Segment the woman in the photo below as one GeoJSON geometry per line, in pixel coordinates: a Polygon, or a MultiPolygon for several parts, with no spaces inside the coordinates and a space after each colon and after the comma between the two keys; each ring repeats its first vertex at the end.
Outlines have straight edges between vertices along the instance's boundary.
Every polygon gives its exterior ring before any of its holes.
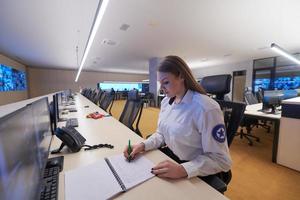
{"type": "Polygon", "coordinates": [[[161,104],[161,110],[159,116],[157,131],[153,135],[143,142],[132,146],[132,152],[128,155],[126,146],[124,153],[124,157],[133,159],[140,153],[146,151],[162,147],[167,145],[168,149],[164,148],[165,152],[178,163],[167,160],[161,162],[152,169],[152,173],[159,177],[178,178],[201,176],[206,176],[229,170],[231,166],[231,160],[228,148],[223,117],[223,114],[217,102],[207,96],[205,91],[197,82],[194,78],[190,69],[184,61],[179,56],[167,56],[160,64],[158,68],[158,78],[162,89],[166,95],[161,104]]]}

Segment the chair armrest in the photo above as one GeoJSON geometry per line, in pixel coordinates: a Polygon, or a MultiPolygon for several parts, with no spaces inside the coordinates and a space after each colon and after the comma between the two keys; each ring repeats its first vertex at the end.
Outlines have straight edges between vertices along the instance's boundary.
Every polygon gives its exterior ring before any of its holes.
{"type": "Polygon", "coordinates": [[[220,179],[217,175],[209,175],[211,176],[202,177],[198,177],[200,178],[205,182],[218,191],[223,194],[224,194],[224,193],[227,189],[227,184],[220,179]]]}

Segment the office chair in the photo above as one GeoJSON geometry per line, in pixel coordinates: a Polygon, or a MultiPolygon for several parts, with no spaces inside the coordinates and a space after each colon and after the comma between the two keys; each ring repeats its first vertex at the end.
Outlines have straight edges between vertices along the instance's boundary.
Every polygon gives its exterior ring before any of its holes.
{"type": "Polygon", "coordinates": [[[225,94],[228,94],[230,92],[231,84],[231,80],[232,76],[229,74],[221,74],[223,75],[219,75],[207,76],[202,79],[200,83],[205,90],[208,94],[208,95],[212,97],[216,100],[221,100],[230,101],[230,99],[228,95],[225,94]]]}
{"type": "Polygon", "coordinates": [[[233,77],[229,74],[224,74],[222,75],[217,75],[204,77],[201,81],[201,83],[200,83],[207,93],[214,95],[215,95],[215,99],[220,100],[224,100],[224,96],[230,92],[231,77],[233,77]]]}
{"type": "Polygon", "coordinates": [[[143,96],[143,101],[147,106],[147,108],[149,104],[151,106],[153,102],[153,106],[155,103],[154,97],[153,93],[147,92],[146,91],[144,98],[143,96]]]}
{"type": "Polygon", "coordinates": [[[107,108],[109,113],[111,115],[112,115],[111,111],[114,101],[114,97],[115,93],[113,92],[104,92],[103,97],[103,98],[100,103],[100,108],[101,108],[107,112],[107,108]]]}
{"type": "MultiPolygon", "coordinates": [[[[260,122],[257,118],[249,116],[244,116],[242,121],[240,125],[242,128],[239,133],[236,134],[236,136],[240,136],[241,140],[244,136],[248,141],[248,143],[251,147],[253,145],[253,141],[250,139],[252,138],[256,140],[258,142],[260,141],[259,137],[253,135],[251,132],[255,126],[256,127],[261,126],[267,130],[267,132],[270,132],[270,126],[267,125],[266,122],[260,123],[260,122]],[[244,131],[244,126],[246,129],[246,134],[244,131]]],[[[247,104],[248,105],[257,104],[258,102],[258,101],[254,95],[251,90],[246,90],[244,94],[245,101],[247,104]]]]}
{"type": "Polygon", "coordinates": [[[260,87],[256,93],[256,98],[257,96],[258,103],[262,103],[263,101],[263,89],[261,88],[260,87]]]}
{"type": "Polygon", "coordinates": [[[142,114],[143,106],[143,101],[139,98],[138,91],[136,90],[132,90],[128,92],[128,97],[126,103],[119,119],[119,121],[125,125],[129,128],[134,131],[140,136],[142,137],[142,135],[139,129],[139,122],[142,114]],[[133,128],[133,125],[136,119],[137,119],[136,125],[136,129],[133,128]]]}
{"type": "Polygon", "coordinates": [[[92,100],[94,104],[98,105],[99,100],[101,96],[103,93],[103,91],[99,90],[95,96],[94,96],[93,100],[92,100]]]}
{"type": "MultiPolygon", "coordinates": [[[[220,100],[217,100],[224,115],[224,121],[226,130],[227,142],[229,147],[230,147],[243,117],[246,105],[245,103],[241,102],[236,102],[220,100]]],[[[227,190],[227,186],[231,180],[232,176],[232,173],[230,169],[228,172],[221,172],[216,175],[213,175],[211,178],[210,175],[207,181],[204,176],[204,178],[201,178],[220,192],[223,193],[227,190]],[[225,185],[225,186],[221,184],[216,184],[216,183],[221,180],[225,185]],[[219,178],[220,180],[216,180],[219,178]]]]}

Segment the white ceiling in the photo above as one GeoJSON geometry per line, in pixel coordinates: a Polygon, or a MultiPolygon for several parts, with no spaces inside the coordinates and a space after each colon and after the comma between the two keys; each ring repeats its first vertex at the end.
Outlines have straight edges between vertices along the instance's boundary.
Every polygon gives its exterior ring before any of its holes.
{"type": "MultiPolygon", "coordinates": [[[[269,49],[271,43],[274,42],[290,52],[300,52],[300,0],[171,0],[110,0],[83,70],[92,70],[135,73],[148,73],[148,60],[152,57],[163,57],[170,54],[178,55],[184,58],[192,68],[219,65],[272,56],[277,55],[269,49]],[[106,38],[114,41],[118,44],[114,46],[103,45],[102,42],[106,38]],[[122,24],[130,25],[127,31],[119,30],[122,24]]],[[[99,1],[91,0],[0,0],[0,52],[30,66],[61,68],[78,68],[76,54],[76,46],[79,46],[79,63],[82,57],[99,1]]]]}

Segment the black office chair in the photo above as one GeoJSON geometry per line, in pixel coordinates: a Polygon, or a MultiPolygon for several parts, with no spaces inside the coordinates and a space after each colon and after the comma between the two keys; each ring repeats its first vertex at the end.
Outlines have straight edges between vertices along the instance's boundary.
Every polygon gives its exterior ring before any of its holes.
{"type": "Polygon", "coordinates": [[[100,91],[96,92],[96,93],[92,99],[92,102],[97,105],[98,102],[101,94],[101,91],[100,91]]]}
{"type": "Polygon", "coordinates": [[[113,92],[104,92],[103,96],[104,94],[103,98],[100,103],[100,108],[101,108],[107,112],[108,109],[109,114],[112,115],[111,111],[114,101],[114,97],[115,93],[113,92]]]}
{"type": "Polygon", "coordinates": [[[132,90],[128,92],[128,97],[126,103],[119,119],[119,121],[125,125],[129,128],[134,131],[140,136],[142,137],[142,135],[139,129],[139,122],[142,114],[143,106],[143,101],[139,98],[138,91],[136,90],[132,90]],[[133,125],[134,123],[137,118],[136,127],[134,130],[133,125]]]}
{"type": "MultiPolygon", "coordinates": [[[[239,135],[241,139],[245,137],[248,141],[248,143],[251,147],[253,145],[253,141],[250,139],[252,138],[256,140],[258,143],[260,140],[260,138],[251,134],[251,130],[252,131],[254,127],[256,127],[260,126],[264,128],[269,132],[270,132],[270,126],[267,125],[266,122],[261,123],[257,118],[249,116],[244,116],[243,120],[241,122],[240,126],[242,127],[239,133],[236,134],[238,137],[239,135]],[[246,130],[246,134],[244,131],[244,126],[246,130]]],[[[248,105],[257,104],[258,102],[258,101],[254,95],[251,90],[246,90],[244,94],[245,101],[247,104],[248,105]]]]}
{"type": "MultiPolygon", "coordinates": [[[[219,104],[224,114],[224,120],[226,128],[227,138],[228,145],[230,146],[231,142],[232,142],[238,128],[243,117],[246,105],[245,103],[241,103],[229,101],[224,101],[224,96],[230,92],[231,76],[230,74],[226,74],[222,75],[208,76],[202,79],[201,84],[206,91],[208,93],[215,96],[214,98],[219,104]]],[[[231,170],[228,172],[222,172],[216,175],[213,175],[200,178],[217,190],[222,193],[223,193],[227,190],[227,186],[231,179],[232,175],[231,170]]]]}
{"type": "Polygon", "coordinates": [[[144,103],[148,106],[149,105],[150,106],[155,105],[155,103],[154,94],[149,92],[146,92],[144,97],[142,98],[144,103]]]}
{"type": "MultiPolygon", "coordinates": [[[[224,115],[224,119],[226,131],[227,141],[229,148],[231,144],[239,127],[239,126],[244,115],[246,104],[242,102],[236,102],[220,100],[217,100],[224,115]]],[[[231,169],[227,172],[222,172],[216,175],[214,176],[216,176],[223,181],[226,185],[226,187],[219,185],[220,187],[215,187],[215,190],[216,189],[222,193],[224,193],[227,189],[227,187],[232,177],[231,169]]],[[[210,181],[217,182],[217,181],[213,179],[216,179],[216,177],[212,177],[210,181]]],[[[208,185],[209,184],[211,182],[207,181],[208,185]]]]}
{"type": "Polygon", "coordinates": [[[230,92],[231,78],[233,77],[229,74],[225,74],[221,75],[217,75],[204,77],[201,81],[201,83],[200,83],[207,93],[212,94],[210,95],[215,95],[215,99],[220,100],[224,100],[224,96],[230,92]]]}
{"type": "Polygon", "coordinates": [[[261,88],[260,87],[256,93],[256,98],[257,96],[258,103],[262,103],[263,101],[263,89],[261,88]]]}

